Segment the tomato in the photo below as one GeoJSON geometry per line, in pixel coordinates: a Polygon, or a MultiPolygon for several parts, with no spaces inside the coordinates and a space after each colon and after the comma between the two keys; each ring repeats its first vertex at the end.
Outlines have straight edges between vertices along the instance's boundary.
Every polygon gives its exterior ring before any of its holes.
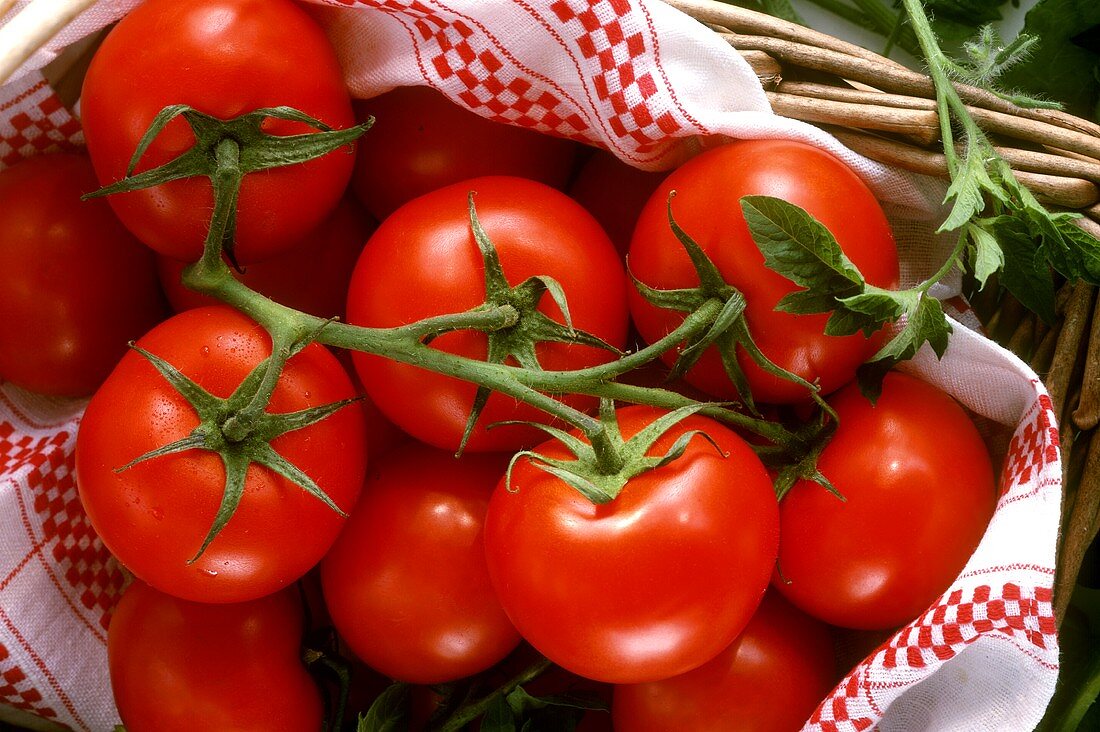
{"type": "MultiPolygon", "coordinates": [[[[288,251],[248,266],[243,274],[234,272],[234,276],[253,289],[280,303],[322,318],[342,317],[352,270],[362,248],[374,227],[374,222],[352,198],[345,198],[330,217],[288,251]]],[[[181,275],[186,263],[162,255],[157,257],[158,273],[169,302],[176,312],[200,306],[216,304],[216,300],[186,288],[181,281],[181,275]]]]}
{"type": "Polygon", "coordinates": [[[609,152],[597,149],[583,164],[567,190],[568,194],[584,206],[600,222],[619,251],[625,255],[629,247],[636,222],[645,204],[667,174],[636,169],[618,159],[609,152]]]}
{"type": "MultiPolygon", "coordinates": [[[[778,506],[767,472],[749,446],[729,429],[710,419],[693,415],[657,440],[649,454],[664,455],[682,433],[701,429],[717,443],[722,453],[700,435],[693,438],[684,454],[667,465],[632,478],[613,501],[597,506],[565,483],[523,458],[516,463],[509,487],[503,480],[493,494],[485,524],[485,543],[491,578],[506,612],[525,639],[556,664],[583,677],[614,683],[651,681],[683,673],[706,662],[726,647],[748,622],[766,589],[778,542],[778,506]]],[[[648,407],[628,407],[617,412],[620,429],[627,438],[651,423],[662,412],[648,407]]],[[[563,445],[552,440],[535,449],[538,453],[560,459],[569,456],[563,445]]]]}
{"type": "Polygon", "coordinates": [[[829,400],[839,416],[839,427],[818,461],[818,467],[844,497],[843,502],[813,482],[797,482],[781,503],[781,535],[778,570],[773,583],[795,606],[831,624],[858,629],[882,629],[898,626],[915,618],[949,587],[977,546],[993,514],[996,497],[991,460],[979,433],[963,409],[949,395],[914,377],[893,371],[886,378],[881,396],[873,407],[854,383],[829,400]]]}
{"type": "MultiPolygon", "coordinates": [[[[832,155],[808,144],[784,140],[738,141],[703,153],[677,169],[659,186],[641,213],[630,248],[629,261],[632,274],[650,287],[672,289],[698,286],[699,279],[684,249],[670,229],[667,216],[669,192],[677,192],[671,206],[675,220],[708,255],[728,282],[742,292],[747,302],[745,319],[757,345],[771,361],[811,382],[818,382],[826,395],[853,379],[856,368],[876,352],[881,340],[857,335],[840,337],[823,334],[828,314],[796,315],[774,310],[781,297],[800,288],[767,267],[744,222],[739,201],[745,195],[765,195],[781,198],[806,210],[833,233],[844,252],[871,284],[884,288],[896,287],[899,275],[896,247],[887,220],[871,192],[855,173],[832,155]]],[[[765,373],[738,348],[738,360],[746,374],[752,395],[760,402],[793,402],[807,399],[806,388],[765,373]]],[[[634,323],[645,340],[655,341],[674,329],[683,319],[685,313],[655,308],[631,290],[630,305],[634,323]]],[[[716,350],[711,347],[685,377],[688,382],[713,395],[730,399],[736,394],[716,350]]],[[[670,351],[665,357],[671,363],[677,354],[670,351]]]]}
{"type": "MultiPolygon", "coordinates": [[[[485,302],[485,277],[482,259],[470,229],[467,195],[472,189],[479,220],[495,246],[505,276],[513,287],[536,274],[554,277],[565,291],[574,326],[621,348],[625,343],[627,321],[625,273],[612,245],[593,218],[564,194],[538,183],[511,177],[486,177],[452,185],[409,202],[382,223],[365,248],[352,277],[347,312],[350,323],[375,327],[393,327],[431,316],[467,311],[485,302]]],[[[445,450],[458,447],[477,391],[473,384],[379,357],[356,353],[353,361],[370,396],[386,417],[416,438],[445,450]]],[[[475,450],[507,450],[540,441],[542,433],[523,425],[486,430],[486,425],[505,420],[548,421],[545,413],[499,394],[492,394],[466,449],[475,450]]],[[[615,354],[597,347],[546,342],[536,348],[540,363],[546,371],[582,368],[612,360],[615,354]]],[[[457,331],[434,339],[431,347],[473,358],[486,358],[487,338],[476,331],[457,331]]],[[[538,310],[562,323],[560,311],[547,294],[538,310]]],[[[564,400],[583,409],[594,407],[594,399],[572,396],[564,400]]]]}
{"type": "Polygon", "coordinates": [[[352,183],[354,191],[372,213],[381,220],[408,201],[439,188],[471,178],[492,175],[507,175],[528,178],[562,189],[571,171],[577,145],[572,142],[482,117],[452,102],[435,89],[421,86],[397,88],[376,98],[355,102],[355,108],[360,119],[375,117],[374,125],[360,143],[352,183]]]}
{"type": "Polygon", "coordinates": [[[128,732],[168,732],[201,729],[276,732],[311,732],[322,729],[323,709],[321,695],[298,657],[303,621],[299,598],[293,588],[245,603],[213,605],[180,600],[136,581],[124,593],[112,617],[108,634],[108,659],[113,693],[122,721],[128,732]]]}
{"type": "Polygon", "coordinates": [[[29,158],[0,173],[0,377],[32,391],[61,396],[86,396],[96,389],[125,351],[127,342],[145,332],[165,315],[165,306],[156,279],[152,255],[124,229],[103,200],[80,201],[80,196],[99,187],[86,155],[53,154],[29,158]]]}
{"type": "Polygon", "coordinates": [[[837,676],[831,630],[825,625],[801,613],[776,594],[769,592],[741,634],[714,659],[686,674],[654,682],[614,687],[612,717],[616,732],[674,732],[686,729],[700,732],[735,729],[751,732],[789,732],[800,728],[833,686],[837,676]]]}
{"type": "MultiPolygon", "coordinates": [[[[238,602],[259,597],[290,584],[318,562],[334,540],[345,521],[321,501],[273,471],[254,464],[249,467],[243,497],[235,514],[198,560],[189,564],[209,531],[223,495],[225,472],[221,458],[210,450],[194,449],[149,459],[119,473],[115,470],[152,450],[186,437],[200,423],[195,410],[143,356],[134,351],[127,354],[90,401],[77,434],[76,467],[80,497],[93,525],[109,550],[134,574],[160,590],[187,599],[206,602],[238,602]]],[[[170,318],[137,342],[139,346],[167,361],[216,397],[228,397],[254,367],[270,354],[270,337],[256,324],[227,306],[190,310],[170,318]]],[[[354,404],[313,425],[280,435],[271,442],[272,448],[308,475],[346,512],[355,503],[365,472],[364,423],[354,404]]],[[[326,349],[314,343],[289,360],[266,410],[274,414],[296,411],[351,398],[355,392],[341,365],[326,349]]]]}
{"type": "Polygon", "coordinates": [[[353,652],[369,666],[396,680],[425,684],[448,682],[483,671],[500,661],[519,643],[519,637],[502,609],[489,580],[483,545],[483,521],[491,493],[507,465],[502,455],[468,455],[460,459],[414,442],[395,449],[372,465],[365,488],[345,529],[321,565],[324,594],[334,624],[353,652]]]}
{"type": "MultiPolygon", "coordinates": [[[[100,182],[106,185],[122,178],[135,149],[156,115],[167,105],[184,104],[224,120],[262,107],[291,106],[337,129],[353,126],[354,116],[336,56],[321,28],[291,0],[150,0],[127,15],[106,38],[91,62],[82,90],[82,124],[100,182]]],[[[241,187],[237,222],[236,255],[241,264],[256,261],[292,246],[330,214],[346,188],[355,159],[347,147],[308,162],[247,175],[241,187]]],[[[194,262],[201,254],[213,203],[211,183],[205,178],[191,178],[110,197],[111,205],[125,225],[140,239],[161,254],[194,262]]],[[[175,119],[151,144],[136,172],[162,165],[190,146],[194,138],[184,119],[175,119]]],[[[313,129],[302,123],[268,119],[263,130],[274,135],[302,134],[313,129]]]]}

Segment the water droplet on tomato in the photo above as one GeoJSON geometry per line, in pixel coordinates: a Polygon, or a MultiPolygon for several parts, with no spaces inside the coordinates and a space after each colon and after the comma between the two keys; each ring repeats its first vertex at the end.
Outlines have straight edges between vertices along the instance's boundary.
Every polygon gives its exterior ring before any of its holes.
{"type": "Polygon", "coordinates": [[[204,569],[200,569],[201,572],[211,577],[214,577],[218,576],[218,572],[216,570],[212,570],[203,568],[204,569]]]}
{"type": "Polygon", "coordinates": [[[201,355],[205,356],[209,356],[211,350],[209,346],[203,345],[200,350],[201,355]]]}
{"type": "Polygon", "coordinates": [[[159,521],[164,519],[164,512],[162,508],[158,507],[151,508],[151,514],[154,519],[159,521]]]}

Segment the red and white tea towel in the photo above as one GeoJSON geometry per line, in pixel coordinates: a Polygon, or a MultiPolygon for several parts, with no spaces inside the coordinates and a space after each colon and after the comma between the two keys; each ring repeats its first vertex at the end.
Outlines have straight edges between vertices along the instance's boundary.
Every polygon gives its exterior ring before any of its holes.
{"type": "MultiPolygon", "coordinates": [[[[429,84],[481,115],[604,146],[637,167],[666,169],[724,138],[795,137],[829,149],[853,166],[875,190],[891,217],[903,256],[903,279],[911,282],[934,270],[947,252],[933,231],[942,216],[943,183],[895,170],[858,156],[812,126],[773,115],[753,71],[716,34],[658,0],[315,0],[309,11],[326,27],[341,57],[352,94],[367,97],[399,85],[429,84]]],[[[1057,680],[1058,650],[1051,600],[1061,495],[1058,437],[1050,401],[1037,377],[1015,356],[959,325],[942,362],[923,352],[907,368],[951,393],[973,411],[1015,430],[1002,474],[1000,502],[984,539],[960,577],[935,605],[859,664],[809,719],[807,730],[901,730],[1032,729],[1041,717],[1057,680]]],[[[80,404],[40,401],[5,385],[0,399],[0,701],[82,730],[105,730],[117,721],[107,681],[104,626],[123,579],[80,513],[70,467],[80,404]]],[[[80,144],[79,127],[36,70],[63,45],[121,16],[135,1],[103,1],[80,17],[78,25],[24,66],[0,92],[0,167],[45,150],[80,144]]]]}

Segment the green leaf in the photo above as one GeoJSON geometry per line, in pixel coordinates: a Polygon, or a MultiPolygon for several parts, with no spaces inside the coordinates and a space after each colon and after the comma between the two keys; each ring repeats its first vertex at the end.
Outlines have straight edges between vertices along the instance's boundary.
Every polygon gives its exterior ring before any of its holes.
{"type": "Polygon", "coordinates": [[[867,286],[866,291],[839,301],[840,308],[836,311],[827,324],[825,333],[829,335],[850,335],[862,330],[867,337],[877,330],[885,323],[895,321],[904,314],[916,308],[920,294],[914,290],[893,291],[867,286]]]}
{"type": "Polygon", "coordinates": [[[1021,222],[1008,216],[1001,216],[993,221],[994,230],[1005,259],[1005,265],[999,279],[1000,283],[1027,308],[1038,314],[1046,323],[1053,323],[1055,319],[1054,305],[1055,293],[1052,272],[1046,256],[1021,222]]]}
{"type": "Polygon", "coordinates": [[[391,685],[378,696],[365,715],[361,715],[358,721],[357,732],[404,732],[408,727],[408,704],[409,686],[404,683],[396,683],[391,685]]]}
{"type": "Polygon", "coordinates": [[[979,285],[979,289],[983,288],[991,275],[999,271],[1003,268],[1005,261],[1004,255],[995,237],[979,223],[968,224],[965,228],[965,235],[969,237],[970,268],[979,285]]]}
{"type": "Polygon", "coordinates": [[[901,361],[911,359],[926,342],[940,358],[946,350],[951,327],[943,312],[941,303],[933,297],[923,293],[911,306],[905,327],[892,339],[867,363],[861,366],[857,374],[861,390],[871,401],[875,401],[881,392],[881,385],[886,373],[901,361]]]}
{"type": "Polygon", "coordinates": [[[767,266],[807,290],[788,295],[776,306],[779,310],[798,313],[818,313],[830,311],[835,307],[835,298],[853,295],[860,291],[864,283],[863,277],[843,252],[832,233],[822,224],[801,208],[777,198],[766,196],[746,196],[741,199],[741,208],[752,238],[763,255],[767,266]]]}
{"type": "Polygon", "coordinates": [[[480,727],[481,732],[516,732],[516,720],[515,715],[507,700],[503,694],[498,694],[489,705],[484,714],[480,727]]]}
{"type": "Polygon", "coordinates": [[[1022,32],[1040,38],[1040,43],[1029,58],[1008,71],[1002,78],[1003,84],[1062,102],[1070,112],[1089,119],[1096,119],[1096,107],[1100,97],[1100,83],[1097,79],[1097,71],[1100,67],[1100,54],[1095,38],[1100,20],[1100,3],[1095,0],[1040,0],[1026,15],[1022,32]],[[1085,41],[1086,34],[1092,34],[1092,42],[1085,41]]]}

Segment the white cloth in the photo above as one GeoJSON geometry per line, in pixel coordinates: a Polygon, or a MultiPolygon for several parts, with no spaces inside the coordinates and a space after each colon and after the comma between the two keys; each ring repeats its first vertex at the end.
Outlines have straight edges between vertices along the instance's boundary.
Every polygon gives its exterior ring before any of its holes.
{"type": "MultiPolygon", "coordinates": [[[[745,62],[710,30],[656,0],[318,0],[310,10],[327,29],[341,57],[352,94],[366,97],[400,85],[429,84],[481,115],[604,146],[639,168],[666,169],[723,138],[795,137],[822,146],[845,160],[872,186],[890,215],[902,253],[904,281],[912,282],[935,270],[947,250],[932,230],[942,217],[943,183],[895,170],[858,156],[812,126],[773,115],[755,76],[745,62]]],[[[1058,651],[1051,601],[1061,491],[1058,437],[1050,401],[1038,378],[1016,357],[970,330],[957,325],[942,363],[926,350],[905,367],[947,390],[973,411],[1015,430],[1002,474],[1000,500],[985,537],[958,580],[931,608],[856,667],[807,722],[806,730],[939,730],[1032,729],[1043,714],[1057,677],[1058,651]]],[[[70,460],[80,404],[34,399],[6,385],[0,392],[0,671],[0,701],[85,730],[103,730],[116,720],[107,678],[103,627],[123,578],[77,510],[70,460]]],[[[0,167],[53,146],[80,144],[79,130],[36,71],[58,47],[113,20],[135,3],[102,1],[0,90],[0,167]]]]}

